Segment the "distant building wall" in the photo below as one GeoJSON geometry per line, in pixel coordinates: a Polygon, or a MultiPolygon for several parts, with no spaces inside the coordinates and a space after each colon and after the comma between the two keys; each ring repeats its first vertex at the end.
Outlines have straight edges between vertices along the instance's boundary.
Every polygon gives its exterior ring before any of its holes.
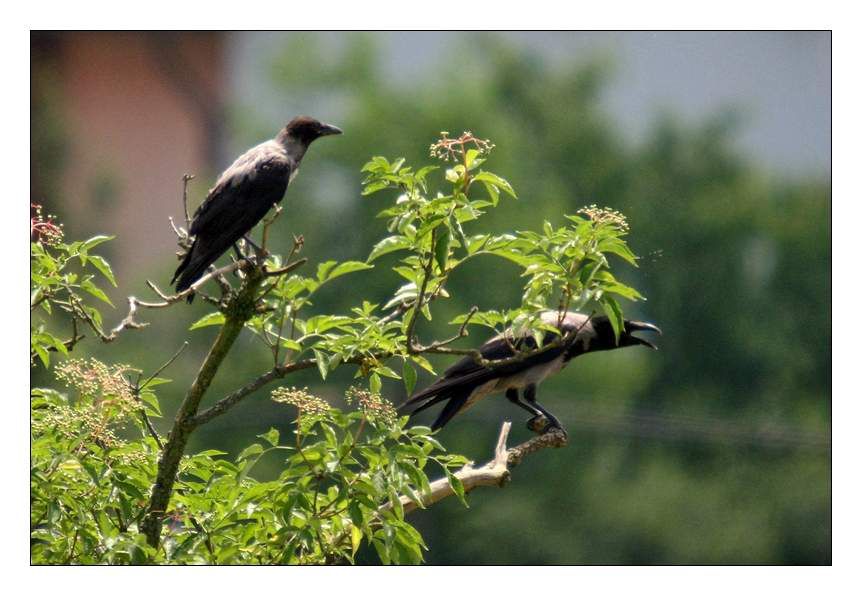
{"type": "MultiPolygon", "coordinates": [[[[225,48],[223,33],[208,33],[78,32],[70,33],[33,34],[33,69],[48,70],[54,86],[51,98],[63,130],[64,158],[60,185],[39,184],[40,163],[31,164],[34,194],[51,189],[59,196],[31,197],[36,201],[56,206],[69,220],[69,229],[84,234],[106,233],[118,235],[111,254],[120,282],[140,279],[140,272],[131,272],[153,260],[154,254],[165,254],[167,272],[171,269],[175,240],[167,222],[169,214],[181,223],[181,177],[185,172],[199,175],[199,185],[207,186],[208,172],[219,165],[222,142],[225,48]]],[[[197,196],[207,189],[195,188],[197,196]]]]}

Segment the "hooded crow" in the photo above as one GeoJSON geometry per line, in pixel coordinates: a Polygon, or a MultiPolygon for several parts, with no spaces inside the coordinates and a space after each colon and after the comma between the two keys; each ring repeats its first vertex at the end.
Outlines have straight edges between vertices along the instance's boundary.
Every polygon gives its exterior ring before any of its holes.
{"type": "Polygon", "coordinates": [[[544,349],[538,349],[532,333],[515,338],[509,330],[491,339],[479,348],[482,358],[489,362],[507,360],[521,353],[524,357],[492,367],[480,365],[471,355],[465,357],[446,370],[441,378],[428,387],[416,393],[400,407],[399,411],[409,411],[411,416],[442,401],[447,402],[431,428],[435,430],[441,428],[457,414],[466,410],[483,398],[494,393],[505,392],[506,398],[534,415],[527,423],[532,430],[538,430],[542,416],[547,420],[544,431],[554,427],[563,430],[558,420],[536,401],[537,386],[547,377],[560,371],[571,359],[583,354],[629,346],[640,345],[658,349],[651,341],[632,335],[637,331],[651,331],[661,334],[659,327],[649,323],[625,320],[617,344],[611,323],[606,316],[592,316],[568,311],[561,320],[558,311],[546,311],[540,316],[544,323],[561,329],[562,342],[547,338],[544,349]],[[518,394],[523,391],[523,401],[518,394]]]}
{"type": "Polygon", "coordinates": [[[194,215],[189,232],[194,238],[193,245],[177,269],[171,282],[176,282],[176,291],[181,292],[192,286],[220,256],[251,230],[273,206],[281,201],[289,184],[297,174],[300,163],[309,145],[319,137],[342,133],[340,129],[306,116],[299,116],[290,121],[274,139],[262,143],[248,150],[223,172],[194,215]]]}

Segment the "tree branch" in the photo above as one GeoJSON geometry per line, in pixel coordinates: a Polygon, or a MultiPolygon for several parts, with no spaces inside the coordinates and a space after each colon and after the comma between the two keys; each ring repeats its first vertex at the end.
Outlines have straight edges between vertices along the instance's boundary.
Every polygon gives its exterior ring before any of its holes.
{"type": "MultiPolygon", "coordinates": [[[[549,447],[558,448],[567,445],[567,437],[564,431],[553,429],[546,433],[534,437],[512,448],[507,448],[506,444],[511,427],[511,422],[507,421],[502,425],[495,449],[493,459],[477,469],[468,463],[454,475],[462,482],[465,494],[480,486],[493,486],[502,487],[509,481],[512,469],[521,463],[526,455],[549,447]]],[[[456,494],[446,477],[430,482],[430,493],[421,497],[423,507],[427,507],[456,494]]],[[[400,497],[405,514],[419,508],[420,504],[405,496],[400,497]]],[[[383,508],[389,508],[388,504],[383,508]]]]}
{"type": "Polygon", "coordinates": [[[212,406],[189,420],[189,424],[195,427],[206,423],[216,417],[225,413],[245,398],[262,387],[293,372],[316,366],[316,361],[312,359],[307,359],[283,366],[277,367],[260,376],[218,401],[212,406]]]}
{"type": "Polygon", "coordinates": [[[146,535],[148,543],[154,547],[158,545],[161,532],[162,520],[170,501],[180,462],[190,435],[195,428],[191,421],[197,413],[198,407],[221,364],[247,321],[254,314],[255,295],[263,280],[262,272],[254,267],[246,277],[237,295],[232,298],[225,311],[225,321],[177,413],[174,423],[165,443],[159,462],[156,480],[152,490],[146,516],[141,525],[141,531],[146,535]]]}
{"type": "MultiPolygon", "coordinates": [[[[506,421],[502,424],[495,448],[493,459],[477,469],[470,462],[453,475],[461,481],[465,494],[480,486],[495,486],[501,488],[507,484],[511,477],[511,470],[520,464],[526,455],[549,447],[558,448],[566,446],[568,441],[565,431],[555,428],[546,433],[538,435],[512,448],[506,446],[511,426],[511,421],[506,421]]],[[[421,497],[421,504],[405,495],[399,497],[405,515],[419,508],[425,508],[456,494],[447,477],[442,477],[429,484],[430,491],[421,497]]],[[[339,544],[350,536],[349,525],[335,540],[335,545],[339,544]]],[[[386,503],[379,508],[378,514],[392,509],[391,503],[386,503]]]]}
{"type": "Polygon", "coordinates": [[[188,184],[195,176],[185,173],[182,178],[183,184],[183,190],[182,197],[183,201],[184,215],[186,223],[186,230],[190,230],[191,226],[191,220],[188,207],[188,199],[187,192],[188,184]]]}

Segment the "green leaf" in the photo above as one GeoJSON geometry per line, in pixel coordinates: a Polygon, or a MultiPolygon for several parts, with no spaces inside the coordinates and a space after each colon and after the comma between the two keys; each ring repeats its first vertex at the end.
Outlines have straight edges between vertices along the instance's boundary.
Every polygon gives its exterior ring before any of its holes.
{"type": "Polygon", "coordinates": [[[380,377],[377,373],[372,373],[369,377],[369,387],[371,392],[379,394],[381,392],[382,384],[380,377]]]}
{"type": "Polygon", "coordinates": [[[262,454],[264,450],[263,446],[257,443],[254,443],[243,450],[237,457],[237,461],[242,461],[247,459],[256,455],[262,454]]]}
{"type": "Polygon", "coordinates": [[[402,373],[402,377],[406,391],[407,396],[412,395],[414,389],[417,381],[417,373],[409,361],[405,360],[403,364],[402,373]]]}
{"type": "Polygon", "coordinates": [[[270,428],[270,430],[263,434],[257,436],[267,441],[272,447],[277,447],[279,443],[280,434],[278,430],[274,428],[270,428]]]}
{"type": "Polygon", "coordinates": [[[392,252],[409,248],[411,244],[409,240],[405,236],[399,235],[394,235],[383,239],[374,246],[367,259],[369,263],[373,261],[381,256],[392,252]]]}
{"type": "Polygon", "coordinates": [[[95,255],[89,255],[88,258],[89,263],[93,264],[115,288],[117,285],[112,269],[108,263],[103,257],[95,255]]]}
{"type": "Polygon", "coordinates": [[[357,271],[372,269],[374,265],[359,261],[348,261],[340,264],[332,270],[327,279],[327,280],[331,280],[343,275],[357,271]]]}
{"type": "Polygon", "coordinates": [[[318,281],[322,282],[326,280],[330,271],[336,266],[337,262],[338,261],[331,260],[320,263],[318,266],[316,276],[318,281]]]}
{"type": "Polygon", "coordinates": [[[45,368],[48,368],[50,362],[50,358],[48,352],[42,346],[38,344],[33,344],[32,348],[36,353],[42,362],[45,368]]]}
{"type": "Polygon", "coordinates": [[[114,236],[98,235],[94,237],[87,240],[82,243],[81,248],[83,250],[88,251],[96,246],[100,244],[114,239],[114,236]]]}
{"type": "Polygon", "coordinates": [[[351,537],[352,553],[355,554],[361,544],[362,536],[362,531],[355,524],[351,526],[351,537]]]}
{"type": "Polygon", "coordinates": [[[150,388],[165,384],[172,382],[172,380],[170,379],[158,377],[154,377],[147,382],[146,387],[150,388]]]}
{"type": "Polygon", "coordinates": [[[451,235],[449,228],[446,226],[439,226],[435,232],[435,247],[434,245],[435,260],[441,273],[445,273],[447,264],[451,235]]]}
{"type": "Polygon", "coordinates": [[[382,540],[376,538],[372,540],[372,543],[382,564],[386,565],[390,564],[391,560],[386,546],[382,540]]]}
{"type": "Polygon", "coordinates": [[[472,178],[476,181],[486,182],[502,190],[514,198],[518,198],[517,197],[512,187],[508,181],[490,172],[485,171],[481,171],[472,178]]]}
{"type": "Polygon", "coordinates": [[[322,380],[326,380],[327,375],[329,371],[328,364],[328,360],[325,354],[319,350],[313,349],[315,360],[322,378],[322,380]]]}
{"type": "Polygon", "coordinates": [[[443,467],[444,471],[451,486],[454,492],[465,506],[468,506],[465,496],[465,493],[462,481],[446,467],[443,467]]]}
{"type": "Polygon", "coordinates": [[[388,367],[384,365],[377,365],[374,369],[376,373],[389,378],[397,379],[401,378],[395,371],[388,367]]]}
{"type": "Polygon", "coordinates": [[[219,312],[214,312],[206,315],[190,326],[189,330],[195,330],[203,327],[215,325],[221,325],[225,323],[225,318],[223,314],[219,312]]]}
{"type": "Polygon", "coordinates": [[[606,238],[598,243],[597,247],[598,251],[616,254],[632,265],[637,267],[637,256],[631,251],[626,242],[618,238],[606,238]]]}
{"type": "Polygon", "coordinates": [[[148,406],[151,411],[150,414],[161,416],[160,404],[159,404],[157,396],[153,392],[149,391],[141,391],[139,395],[141,400],[148,406]]]}
{"type": "Polygon", "coordinates": [[[604,310],[608,317],[613,329],[616,343],[618,344],[621,331],[624,324],[623,314],[618,302],[613,298],[605,294],[602,297],[600,301],[604,310]]]}
{"type": "Polygon", "coordinates": [[[86,278],[82,280],[80,285],[83,290],[102,301],[112,306],[113,305],[109,298],[103,291],[93,284],[91,280],[86,278]]]}

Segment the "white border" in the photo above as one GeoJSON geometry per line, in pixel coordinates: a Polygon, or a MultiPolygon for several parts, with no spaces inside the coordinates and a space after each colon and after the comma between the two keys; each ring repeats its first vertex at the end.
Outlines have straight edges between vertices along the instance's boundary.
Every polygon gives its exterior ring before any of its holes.
{"type": "MultiPolygon", "coordinates": [[[[3,376],[13,378],[5,387],[3,453],[13,461],[3,494],[4,530],[2,561],[27,577],[5,576],[8,587],[41,593],[92,594],[119,592],[128,595],[160,592],[221,594],[252,590],[323,594],[349,590],[349,594],[419,594],[481,591],[500,593],[535,591],[646,594],[806,593],[844,593],[859,580],[851,575],[858,550],[858,442],[853,440],[859,424],[859,382],[850,376],[858,369],[860,344],[855,319],[859,294],[853,291],[860,268],[856,256],[859,220],[859,120],[860,98],[856,59],[860,49],[850,9],[835,9],[836,3],[727,1],[720,3],[665,2],[609,3],[601,10],[594,3],[528,2],[424,2],[416,8],[409,2],[309,3],[282,2],[148,2],[144,4],[111,2],[11,4],[2,36],[4,69],[3,131],[4,217],[0,218],[0,232],[17,256],[19,234],[23,235],[23,196],[28,193],[29,155],[19,140],[29,138],[28,66],[29,28],[301,28],[324,29],[359,28],[480,29],[606,28],[619,29],[686,28],[838,28],[834,36],[834,153],[833,268],[833,382],[835,401],[833,444],[834,462],[834,557],[840,576],[831,569],[688,567],[661,568],[555,567],[538,569],[485,567],[407,568],[263,569],[223,568],[187,569],[161,568],[27,568],[26,515],[28,496],[23,488],[27,413],[24,387],[29,386],[29,373],[17,351],[3,353],[3,376]]],[[[15,339],[6,345],[23,344],[25,321],[16,315],[26,273],[23,255],[4,268],[13,288],[1,294],[4,331],[15,339]]]]}

